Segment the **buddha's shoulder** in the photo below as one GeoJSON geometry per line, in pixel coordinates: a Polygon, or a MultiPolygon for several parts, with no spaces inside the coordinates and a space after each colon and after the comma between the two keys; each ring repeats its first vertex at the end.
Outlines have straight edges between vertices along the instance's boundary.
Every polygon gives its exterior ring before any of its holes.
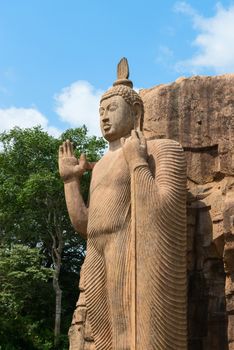
{"type": "Polygon", "coordinates": [[[180,143],[174,140],[168,139],[151,139],[147,141],[148,163],[153,173],[158,168],[165,175],[172,176],[170,173],[171,169],[173,169],[173,177],[177,172],[181,176],[186,173],[186,160],[185,153],[180,143]]]}
{"type": "Polygon", "coordinates": [[[157,152],[155,153],[162,152],[168,152],[172,151],[177,152],[183,152],[183,148],[180,143],[174,140],[170,139],[160,139],[152,138],[150,139],[146,139],[147,143],[147,146],[148,152],[155,154],[153,153],[157,152]]]}

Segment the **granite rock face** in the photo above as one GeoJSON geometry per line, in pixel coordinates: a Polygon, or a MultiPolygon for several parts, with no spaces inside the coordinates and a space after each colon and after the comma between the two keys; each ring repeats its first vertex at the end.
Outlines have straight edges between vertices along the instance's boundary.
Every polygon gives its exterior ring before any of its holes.
{"type": "Polygon", "coordinates": [[[234,349],[234,220],[234,74],[213,77],[203,77],[181,78],[172,84],[160,85],[150,89],[141,90],[140,94],[144,102],[145,113],[144,122],[144,133],[147,138],[169,138],[180,142],[185,150],[187,160],[188,194],[187,200],[188,268],[189,293],[188,298],[189,340],[189,350],[230,350],[234,349]]]}

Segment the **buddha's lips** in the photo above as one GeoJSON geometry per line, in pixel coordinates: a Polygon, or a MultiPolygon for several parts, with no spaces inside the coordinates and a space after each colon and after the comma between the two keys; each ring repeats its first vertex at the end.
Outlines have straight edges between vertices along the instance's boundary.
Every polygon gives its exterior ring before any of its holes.
{"type": "Polygon", "coordinates": [[[104,130],[109,130],[111,128],[111,124],[104,124],[103,127],[104,130]]]}

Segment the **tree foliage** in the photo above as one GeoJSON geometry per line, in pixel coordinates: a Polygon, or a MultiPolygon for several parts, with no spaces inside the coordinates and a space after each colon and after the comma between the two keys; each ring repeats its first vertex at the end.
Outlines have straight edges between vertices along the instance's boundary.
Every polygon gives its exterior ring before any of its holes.
{"type": "MultiPolygon", "coordinates": [[[[43,271],[53,269],[55,275],[56,268],[60,286],[63,291],[62,308],[62,333],[66,334],[71,319],[71,315],[77,295],[77,287],[80,268],[85,254],[85,242],[74,232],[67,213],[63,191],[63,184],[59,177],[57,160],[58,148],[62,141],[69,139],[74,143],[76,157],[85,152],[89,161],[95,161],[100,158],[105,147],[105,141],[101,138],[87,136],[87,130],[85,126],[81,128],[70,129],[63,133],[60,139],[50,136],[39,127],[28,129],[15,128],[8,132],[0,134],[0,141],[3,147],[0,156],[0,238],[1,252],[4,261],[9,263],[10,256],[19,256],[22,252],[22,257],[31,256],[27,260],[30,267],[20,273],[15,270],[17,276],[12,283],[17,287],[19,282],[24,290],[23,273],[27,273],[27,282],[25,287],[30,295],[31,291],[28,281],[32,281],[34,271],[36,276],[43,271]],[[60,247],[61,258],[60,264],[56,257],[60,247]],[[33,270],[34,266],[40,261],[40,269],[33,270]],[[35,262],[29,252],[35,253],[35,262]]],[[[44,300],[44,305],[39,310],[50,310],[46,318],[42,317],[37,306],[37,301],[30,305],[31,309],[19,309],[18,315],[23,323],[25,321],[29,330],[33,315],[36,311],[37,316],[33,320],[34,330],[29,331],[38,335],[42,329],[45,331],[44,335],[40,335],[38,343],[34,342],[32,349],[40,349],[40,341],[44,342],[44,350],[46,340],[50,345],[53,325],[51,321],[54,316],[55,301],[51,299],[52,281],[51,277],[48,281],[38,279],[38,283],[46,287],[37,289],[38,297],[44,300]]],[[[87,201],[90,178],[90,173],[85,173],[81,185],[84,197],[87,201]]],[[[15,318],[7,310],[7,318],[4,326],[9,325],[8,332],[17,325],[17,321],[11,327],[11,321],[15,318]]],[[[6,284],[4,288],[0,286],[0,293],[6,293],[6,284]]],[[[0,318],[0,330],[2,326],[3,319],[0,318]]],[[[10,277],[6,274],[5,281],[10,277]]],[[[31,348],[28,344],[24,349],[31,348]]],[[[11,349],[18,349],[16,346],[11,349]]]]}
{"type": "Polygon", "coordinates": [[[52,269],[43,267],[42,262],[43,258],[38,248],[30,248],[24,245],[13,245],[10,249],[4,246],[0,247],[0,343],[4,349],[35,349],[45,349],[51,346],[49,326],[51,328],[53,309],[52,310],[53,300],[50,296],[52,291],[51,284],[49,281],[52,277],[52,269]],[[43,336],[42,332],[43,328],[49,337],[43,336]],[[49,297],[50,303],[47,302],[49,297]]]}

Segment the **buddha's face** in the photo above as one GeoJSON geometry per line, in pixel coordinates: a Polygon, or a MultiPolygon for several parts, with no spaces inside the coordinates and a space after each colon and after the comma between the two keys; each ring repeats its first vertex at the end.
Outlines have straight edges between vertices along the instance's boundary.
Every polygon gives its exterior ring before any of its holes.
{"type": "Polygon", "coordinates": [[[117,140],[130,134],[131,131],[134,127],[134,117],[133,108],[120,96],[113,96],[102,101],[100,107],[99,111],[100,115],[100,125],[103,136],[107,141],[111,142],[117,140]]]}

